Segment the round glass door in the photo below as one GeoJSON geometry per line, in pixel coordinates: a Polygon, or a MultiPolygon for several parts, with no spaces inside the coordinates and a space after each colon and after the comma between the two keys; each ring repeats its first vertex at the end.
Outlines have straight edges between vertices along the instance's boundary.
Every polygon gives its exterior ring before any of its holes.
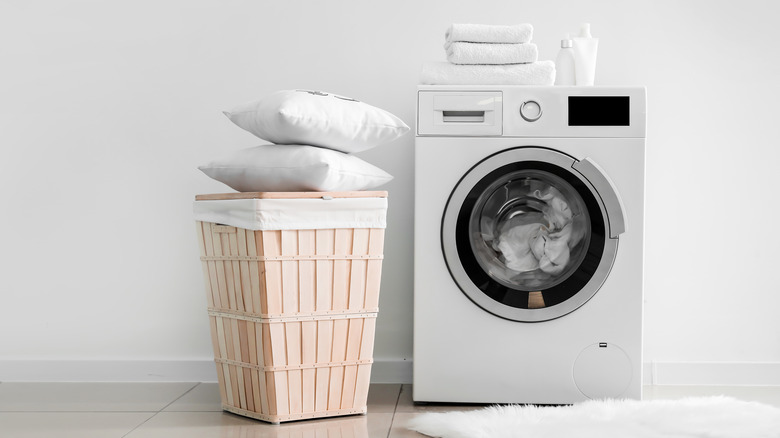
{"type": "Polygon", "coordinates": [[[606,231],[608,220],[601,198],[589,181],[572,166],[578,161],[564,154],[543,148],[525,147],[507,150],[487,158],[470,170],[455,188],[445,209],[442,230],[442,245],[449,270],[461,290],[480,307],[498,316],[512,320],[533,322],[557,318],[578,308],[594,295],[608,275],[616,252],[617,239],[610,239],[606,231]]]}

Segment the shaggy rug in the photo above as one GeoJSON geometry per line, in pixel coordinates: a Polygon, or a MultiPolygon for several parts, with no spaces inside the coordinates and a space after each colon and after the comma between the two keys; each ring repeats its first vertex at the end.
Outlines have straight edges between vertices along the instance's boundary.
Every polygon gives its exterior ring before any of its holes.
{"type": "Polygon", "coordinates": [[[427,413],[416,417],[410,421],[408,428],[432,437],[453,438],[591,438],[705,438],[780,438],[780,408],[754,402],[746,402],[727,397],[708,397],[677,400],[655,400],[651,401],[617,400],[590,401],[570,406],[540,406],[524,405],[494,406],[477,411],[437,413],[427,413]]]}

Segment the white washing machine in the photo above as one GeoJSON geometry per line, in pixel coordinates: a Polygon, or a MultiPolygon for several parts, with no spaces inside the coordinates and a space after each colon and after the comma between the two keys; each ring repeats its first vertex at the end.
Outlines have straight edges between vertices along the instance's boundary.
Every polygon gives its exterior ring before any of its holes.
{"type": "Polygon", "coordinates": [[[646,99],[645,88],[490,86],[419,86],[418,95],[417,132],[415,151],[415,238],[413,400],[425,402],[570,404],[590,398],[641,398],[643,270],[643,237],[646,99]]]}

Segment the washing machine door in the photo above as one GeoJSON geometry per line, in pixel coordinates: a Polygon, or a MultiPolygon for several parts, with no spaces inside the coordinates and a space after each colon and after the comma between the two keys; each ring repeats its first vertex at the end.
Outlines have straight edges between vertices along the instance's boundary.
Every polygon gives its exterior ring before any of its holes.
{"type": "Polygon", "coordinates": [[[617,191],[605,173],[590,159],[577,160],[559,151],[538,147],[519,147],[494,154],[474,166],[459,182],[450,196],[443,216],[441,236],[443,252],[452,277],[468,298],[488,312],[514,321],[535,322],[557,318],[576,310],[595,295],[608,276],[616,255],[619,236],[624,230],[624,211],[617,191]]]}

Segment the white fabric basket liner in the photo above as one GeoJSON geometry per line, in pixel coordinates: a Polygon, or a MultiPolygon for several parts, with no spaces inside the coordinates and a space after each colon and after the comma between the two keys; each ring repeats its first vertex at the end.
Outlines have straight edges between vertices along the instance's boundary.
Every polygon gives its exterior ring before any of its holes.
{"type": "Polygon", "coordinates": [[[195,220],[232,226],[252,230],[298,230],[348,228],[386,228],[387,197],[365,197],[364,198],[260,199],[210,200],[194,201],[194,210],[195,220]]]}

